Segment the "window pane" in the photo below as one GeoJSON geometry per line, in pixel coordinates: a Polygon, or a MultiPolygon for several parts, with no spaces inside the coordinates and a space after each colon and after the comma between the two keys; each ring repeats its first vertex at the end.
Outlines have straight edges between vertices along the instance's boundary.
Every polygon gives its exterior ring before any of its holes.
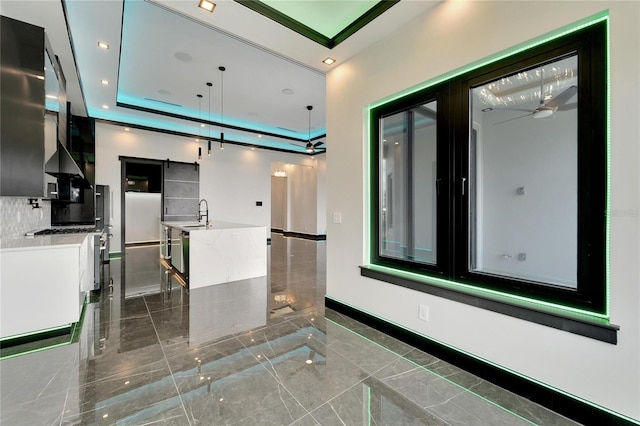
{"type": "Polygon", "coordinates": [[[381,119],[380,152],[380,229],[379,254],[383,256],[429,264],[437,264],[436,245],[437,230],[436,215],[437,127],[436,123],[437,103],[435,101],[381,119]]]}
{"type": "Polygon", "coordinates": [[[577,285],[577,91],[578,64],[577,56],[573,56],[500,78],[471,90],[471,118],[469,170],[469,269],[472,271],[575,289],[577,285]]]}

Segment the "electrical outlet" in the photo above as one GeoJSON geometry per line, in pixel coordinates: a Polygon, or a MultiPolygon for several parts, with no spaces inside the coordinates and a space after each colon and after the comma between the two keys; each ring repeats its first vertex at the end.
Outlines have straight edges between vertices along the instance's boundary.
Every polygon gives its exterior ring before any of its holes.
{"type": "Polygon", "coordinates": [[[420,304],[419,307],[419,319],[424,320],[422,321],[428,322],[429,320],[429,309],[427,305],[420,304]]]}

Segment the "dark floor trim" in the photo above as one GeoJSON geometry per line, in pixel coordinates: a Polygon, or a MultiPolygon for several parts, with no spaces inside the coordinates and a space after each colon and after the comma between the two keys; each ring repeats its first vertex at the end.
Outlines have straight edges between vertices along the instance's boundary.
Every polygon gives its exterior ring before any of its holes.
{"type": "Polygon", "coordinates": [[[285,231],[275,228],[272,228],[271,231],[273,233],[281,234],[285,237],[292,237],[305,239],[319,241],[326,241],[326,234],[318,234],[320,235],[301,233],[297,232],[285,231]]]}
{"type": "Polygon", "coordinates": [[[152,246],[159,245],[161,241],[157,240],[156,240],[154,241],[135,242],[129,243],[125,243],[125,247],[135,247],[152,246]]]}
{"type": "Polygon", "coordinates": [[[517,305],[466,293],[438,286],[428,284],[361,266],[361,276],[367,277],[397,285],[480,308],[554,328],[612,344],[617,344],[617,334],[619,326],[608,324],[603,324],[569,317],[517,305]]]}
{"type": "Polygon", "coordinates": [[[421,350],[490,382],[530,400],[582,424],[593,425],[639,425],[640,423],[622,415],[616,414],[556,390],[477,358],[471,356],[424,336],[391,323],[385,320],[325,296],[325,306],[352,318],[421,350]]]}

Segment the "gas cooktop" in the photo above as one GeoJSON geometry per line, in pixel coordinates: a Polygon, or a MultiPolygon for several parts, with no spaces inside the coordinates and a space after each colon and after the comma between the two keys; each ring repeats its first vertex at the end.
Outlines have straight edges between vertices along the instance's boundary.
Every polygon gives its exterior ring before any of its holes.
{"type": "Polygon", "coordinates": [[[26,236],[51,235],[67,234],[82,233],[87,233],[96,232],[96,226],[66,226],[64,227],[54,227],[37,231],[27,233],[26,236]]]}

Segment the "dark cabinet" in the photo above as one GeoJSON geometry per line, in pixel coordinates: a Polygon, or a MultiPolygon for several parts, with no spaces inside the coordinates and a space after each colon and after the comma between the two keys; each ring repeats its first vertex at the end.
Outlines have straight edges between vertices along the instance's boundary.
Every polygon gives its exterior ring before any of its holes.
{"type": "Polygon", "coordinates": [[[0,24],[1,36],[0,61],[1,65],[0,88],[1,92],[0,119],[0,196],[10,196],[44,197],[44,116],[45,94],[44,69],[45,39],[45,29],[3,16],[0,24]]]}

